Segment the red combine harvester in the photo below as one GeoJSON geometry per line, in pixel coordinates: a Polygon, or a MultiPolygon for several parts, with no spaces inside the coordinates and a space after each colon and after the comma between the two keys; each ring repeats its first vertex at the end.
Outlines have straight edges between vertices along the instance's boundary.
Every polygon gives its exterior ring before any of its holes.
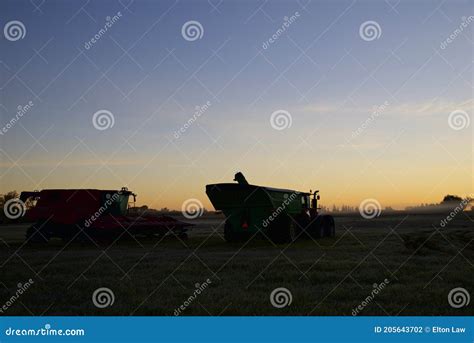
{"type": "Polygon", "coordinates": [[[19,199],[24,202],[28,201],[35,205],[26,212],[26,219],[35,223],[27,231],[26,238],[28,242],[48,242],[50,238],[60,238],[66,241],[74,240],[83,242],[96,241],[110,241],[122,237],[128,237],[136,235],[153,236],[163,236],[169,233],[173,233],[182,239],[187,238],[187,227],[194,225],[180,221],[168,216],[161,216],[131,213],[129,206],[129,199],[132,195],[134,204],[137,196],[126,188],[119,190],[75,189],[53,189],[31,192],[22,192],[19,199]]]}

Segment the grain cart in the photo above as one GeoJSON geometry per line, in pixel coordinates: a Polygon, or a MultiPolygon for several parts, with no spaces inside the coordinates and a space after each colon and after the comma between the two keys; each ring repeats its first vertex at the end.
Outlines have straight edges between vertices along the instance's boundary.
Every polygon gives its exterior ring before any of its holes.
{"type": "Polygon", "coordinates": [[[129,206],[129,198],[133,196],[133,204],[137,195],[125,188],[119,190],[75,189],[49,189],[32,192],[21,192],[20,199],[24,204],[27,200],[35,206],[26,211],[26,220],[34,223],[27,231],[26,236],[27,242],[48,242],[50,238],[60,238],[66,241],[75,240],[83,242],[96,241],[110,241],[120,237],[128,237],[136,235],[155,236],[163,236],[168,233],[172,232],[182,238],[186,238],[187,227],[192,225],[167,216],[155,216],[142,213],[131,213],[129,206]]]}
{"type": "Polygon", "coordinates": [[[319,200],[319,191],[311,192],[300,192],[288,189],[281,189],[252,185],[247,182],[243,174],[239,172],[235,176],[236,183],[230,183],[210,184],[206,186],[206,193],[215,209],[223,212],[226,217],[224,232],[225,239],[229,242],[240,240],[257,233],[262,233],[277,243],[292,242],[298,238],[311,237],[318,238],[335,236],[335,225],[333,217],[329,215],[322,215],[318,213],[317,201],[319,200]]]}

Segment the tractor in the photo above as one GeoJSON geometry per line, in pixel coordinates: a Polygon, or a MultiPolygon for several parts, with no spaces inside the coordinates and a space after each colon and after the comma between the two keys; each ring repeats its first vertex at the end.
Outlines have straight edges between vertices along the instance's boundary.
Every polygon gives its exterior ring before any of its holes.
{"type": "Polygon", "coordinates": [[[129,207],[129,198],[133,196],[133,205],[136,200],[136,195],[125,187],[120,190],[76,189],[47,189],[39,191],[21,193],[20,199],[23,203],[27,202],[35,204],[26,211],[26,220],[35,223],[27,229],[26,237],[27,243],[46,243],[52,238],[60,238],[64,241],[99,242],[116,240],[122,237],[127,238],[137,235],[143,235],[148,237],[157,236],[161,237],[167,234],[172,233],[183,239],[187,238],[187,227],[194,225],[180,221],[168,216],[159,216],[136,212],[132,213],[135,206],[129,207]]]}
{"type": "Polygon", "coordinates": [[[226,217],[224,229],[224,237],[227,242],[232,242],[246,239],[256,234],[261,234],[269,238],[276,243],[282,243],[293,242],[300,238],[312,238],[335,237],[335,225],[334,218],[330,215],[323,215],[318,212],[319,191],[301,192],[288,189],[280,189],[249,184],[242,173],[238,172],[233,179],[238,183],[226,183],[210,184],[206,186],[206,193],[215,209],[223,212],[226,217]]]}

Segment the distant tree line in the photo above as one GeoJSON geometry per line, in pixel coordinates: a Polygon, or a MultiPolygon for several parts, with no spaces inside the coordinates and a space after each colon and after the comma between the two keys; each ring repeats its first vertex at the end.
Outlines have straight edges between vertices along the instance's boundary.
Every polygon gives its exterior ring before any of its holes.
{"type": "Polygon", "coordinates": [[[407,207],[406,210],[409,211],[418,211],[425,212],[441,210],[440,211],[455,209],[453,208],[460,206],[464,209],[470,210],[474,210],[474,207],[471,205],[474,199],[469,197],[464,199],[456,195],[451,195],[447,194],[440,203],[435,204],[431,203],[431,204],[427,203],[417,206],[407,207]]]}
{"type": "MultiPolygon", "coordinates": [[[[452,209],[457,206],[461,206],[465,209],[474,210],[474,206],[470,207],[474,200],[474,199],[470,198],[463,199],[462,197],[455,195],[447,194],[440,203],[423,203],[417,206],[410,206],[405,208],[405,211],[431,211],[452,209]]],[[[321,206],[321,210],[324,212],[339,213],[354,213],[359,211],[358,207],[346,205],[338,206],[334,205],[330,208],[325,206],[321,206]]],[[[392,207],[388,206],[381,209],[385,212],[395,211],[392,207]]]]}

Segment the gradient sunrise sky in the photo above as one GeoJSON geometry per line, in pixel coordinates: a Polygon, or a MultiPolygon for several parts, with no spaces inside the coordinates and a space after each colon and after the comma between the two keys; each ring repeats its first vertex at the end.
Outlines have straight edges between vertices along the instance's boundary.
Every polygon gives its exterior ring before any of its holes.
{"type": "Polygon", "coordinates": [[[185,199],[198,198],[206,208],[212,208],[204,192],[206,183],[232,182],[234,173],[241,170],[251,183],[302,190],[320,189],[322,205],[357,205],[366,198],[375,198],[384,206],[402,207],[413,204],[439,202],[446,193],[465,195],[473,192],[473,58],[474,6],[472,1],[237,1],[32,1],[1,0],[0,15],[3,34],[0,41],[0,127],[0,192],[52,188],[118,188],[125,186],[139,194],[138,203],[156,207],[180,208],[185,199]],[[113,115],[113,126],[98,131],[93,122],[94,112],[107,110],[113,115]],[[11,38],[5,27],[14,20],[24,24],[24,38],[11,38]],[[197,21],[197,38],[181,30],[188,21],[197,21]],[[18,107],[30,103],[34,104],[12,125],[6,126],[15,116],[18,107]],[[112,22],[105,32],[99,33],[106,25],[108,16],[112,22]],[[273,112],[283,116],[271,124],[273,112]],[[196,116],[196,106],[206,107],[196,116]]]}

